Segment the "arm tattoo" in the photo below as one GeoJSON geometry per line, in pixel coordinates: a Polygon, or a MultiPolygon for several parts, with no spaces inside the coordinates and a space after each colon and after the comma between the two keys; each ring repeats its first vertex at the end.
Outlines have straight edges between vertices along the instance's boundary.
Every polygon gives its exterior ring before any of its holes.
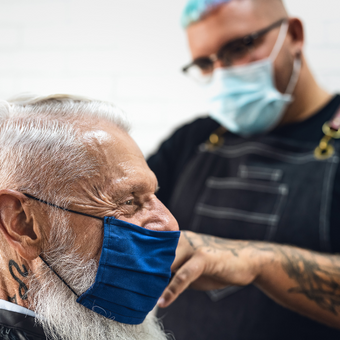
{"type": "Polygon", "coordinates": [[[186,232],[183,232],[183,234],[186,239],[192,248],[195,250],[197,249],[190,237],[188,236],[186,232]]]}
{"type": "Polygon", "coordinates": [[[263,242],[249,241],[237,241],[201,234],[195,234],[183,232],[185,237],[193,249],[205,248],[206,252],[229,251],[237,258],[241,251],[246,248],[278,254],[282,257],[281,265],[284,271],[297,285],[287,290],[289,294],[302,294],[308,299],[315,302],[319,307],[336,315],[340,315],[340,256],[324,255],[324,260],[329,264],[319,263],[323,255],[312,252],[303,251],[297,248],[263,242]]]}
{"type": "Polygon", "coordinates": [[[283,247],[279,249],[284,258],[282,266],[287,275],[297,283],[297,286],[289,289],[288,293],[302,294],[310,300],[314,301],[320,308],[327,310],[336,315],[340,312],[340,261],[333,256],[328,256],[329,264],[327,265],[321,265],[318,262],[317,255],[311,252],[309,258],[302,252],[294,248],[285,248],[283,247]]]}
{"type": "MultiPolygon", "coordinates": [[[[19,290],[18,290],[20,298],[23,300],[26,300],[27,298],[27,294],[28,288],[25,284],[25,283],[20,280],[15,274],[13,271],[13,266],[22,277],[26,277],[28,276],[28,272],[25,266],[23,264],[23,271],[21,270],[19,266],[14,260],[10,260],[9,263],[9,270],[11,275],[19,284],[19,290]]],[[[16,296],[15,294],[13,298],[10,299],[17,301],[16,300],[16,296]]]]}

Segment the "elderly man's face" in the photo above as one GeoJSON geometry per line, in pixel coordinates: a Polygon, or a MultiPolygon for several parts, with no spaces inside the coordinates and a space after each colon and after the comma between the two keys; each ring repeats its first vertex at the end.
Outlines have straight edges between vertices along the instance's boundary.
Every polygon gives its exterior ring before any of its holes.
{"type": "MultiPolygon", "coordinates": [[[[153,172],[149,169],[142,153],[136,144],[129,135],[118,128],[114,125],[105,123],[99,123],[89,131],[84,132],[84,139],[91,144],[95,144],[102,152],[97,156],[103,165],[100,176],[105,185],[96,195],[85,190],[75,199],[71,209],[100,217],[111,216],[137,225],[147,229],[162,231],[171,231],[178,230],[178,224],[166,207],[161,203],[155,195],[158,187],[156,178],[153,172]]],[[[70,224],[75,234],[75,247],[85,259],[94,259],[99,260],[103,235],[103,222],[88,217],[72,214],[70,224]]]]}
{"type": "MultiPolygon", "coordinates": [[[[189,26],[187,30],[188,39],[190,50],[192,55],[192,59],[209,56],[218,52],[221,47],[227,43],[263,29],[269,26],[278,20],[284,18],[284,12],[275,11],[275,6],[271,14],[270,9],[266,8],[264,12],[260,7],[254,10],[255,6],[265,2],[247,1],[233,1],[219,7],[219,8],[211,13],[204,19],[189,26]],[[261,15],[262,12],[267,14],[261,15]]],[[[274,63],[276,85],[279,91],[283,93],[286,89],[292,73],[295,47],[289,34],[288,34],[279,54],[274,63]]],[[[257,61],[269,57],[277,39],[279,34],[280,27],[278,26],[257,40],[254,47],[248,53],[232,64],[233,66],[242,65],[257,61]]],[[[224,66],[217,60],[214,67],[222,67],[224,66]]]]}
{"type": "MultiPolygon", "coordinates": [[[[156,177],[148,167],[141,152],[129,135],[108,122],[100,122],[84,127],[82,137],[99,163],[100,171],[90,186],[96,186],[96,190],[90,189],[86,182],[82,185],[76,184],[75,189],[70,195],[72,204],[69,209],[98,217],[111,216],[140,226],[144,228],[160,231],[171,231],[178,230],[178,224],[172,215],[156,197],[157,183],[156,177]]],[[[76,298],[70,290],[38,257],[35,261],[35,268],[31,267],[34,274],[29,284],[32,309],[44,318],[40,320],[46,332],[59,335],[62,339],[84,339],[88,340],[121,338],[128,339],[140,339],[140,333],[143,339],[165,339],[164,333],[149,315],[141,325],[126,325],[101,316],[77,303],[76,298]]],[[[103,222],[98,219],[58,210],[66,220],[67,227],[64,238],[54,240],[52,230],[63,228],[52,220],[46,246],[42,250],[45,256],[45,251],[55,270],[77,293],[82,294],[93,285],[97,271],[103,243],[103,222]]],[[[35,203],[37,214],[41,209],[42,203],[35,203]]],[[[41,218],[40,224],[45,228],[47,219],[41,218]]],[[[45,210],[50,208],[43,205],[45,210]]]]}

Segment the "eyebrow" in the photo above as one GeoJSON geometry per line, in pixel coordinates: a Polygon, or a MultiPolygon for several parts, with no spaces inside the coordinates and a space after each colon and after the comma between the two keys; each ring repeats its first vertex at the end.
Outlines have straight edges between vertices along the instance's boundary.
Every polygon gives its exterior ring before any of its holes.
{"type": "MultiPolygon", "coordinates": [[[[246,43],[248,39],[253,40],[252,41],[262,37],[264,35],[270,31],[277,26],[278,26],[284,22],[288,18],[283,18],[281,19],[276,21],[272,24],[269,26],[259,30],[234,39],[221,45],[215,55],[218,55],[221,51],[234,45],[241,42],[246,43]]],[[[209,56],[201,56],[192,60],[192,62],[182,68],[182,71],[185,72],[190,66],[196,64],[194,63],[203,59],[209,59],[209,56]]]]}
{"type": "MultiPolygon", "coordinates": [[[[144,190],[150,187],[146,184],[135,184],[130,187],[130,190],[126,189],[126,191],[128,191],[132,194],[134,194],[144,190]]],[[[154,192],[155,193],[157,193],[160,188],[157,182],[154,192]]]]}
{"type": "Polygon", "coordinates": [[[273,29],[283,23],[286,19],[287,18],[283,18],[281,19],[276,21],[267,27],[261,29],[238,38],[236,38],[222,45],[219,50],[220,52],[220,50],[233,45],[236,43],[242,42],[246,43],[247,42],[246,40],[248,39],[255,40],[261,37],[272,30],[273,29]]]}

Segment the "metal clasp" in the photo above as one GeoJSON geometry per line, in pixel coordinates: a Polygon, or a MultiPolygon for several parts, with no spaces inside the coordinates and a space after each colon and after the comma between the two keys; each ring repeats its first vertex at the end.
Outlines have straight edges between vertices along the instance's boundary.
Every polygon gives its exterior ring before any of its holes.
{"type": "Polygon", "coordinates": [[[223,135],[227,130],[223,127],[221,126],[216,130],[209,136],[209,140],[206,143],[206,145],[207,149],[211,150],[216,148],[222,146],[224,141],[223,135]]]}
{"type": "Polygon", "coordinates": [[[331,144],[334,138],[335,139],[339,139],[340,137],[340,129],[336,130],[332,129],[329,124],[328,122],[327,122],[323,125],[322,130],[325,135],[324,136],[321,140],[318,147],[314,150],[314,155],[316,159],[322,160],[330,158],[334,153],[334,148],[331,144]]]}

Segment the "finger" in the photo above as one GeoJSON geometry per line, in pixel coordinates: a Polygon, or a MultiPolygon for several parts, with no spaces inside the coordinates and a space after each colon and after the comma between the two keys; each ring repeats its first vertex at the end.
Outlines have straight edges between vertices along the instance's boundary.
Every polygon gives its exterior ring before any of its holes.
{"type": "Polygon", "coordinates": [[[178,270],[158,301],[158,307],[164,308],[170,305],[190,284],[196,280],[202,275],[204,268],[201,258],[192,258],[187,262],[178,270]]]}

